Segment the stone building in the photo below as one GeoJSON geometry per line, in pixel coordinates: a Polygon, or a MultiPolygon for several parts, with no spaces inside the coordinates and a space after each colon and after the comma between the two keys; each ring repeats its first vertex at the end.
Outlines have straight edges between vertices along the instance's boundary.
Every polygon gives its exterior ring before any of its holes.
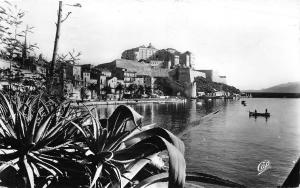
{"type": "Polygon", "coordinates": [[[134,60],[118,59],[117,59],[113,61],[112,62],[100,64],[97,66],[95,67],[102,69],[107,69],[112,72],[112,76],[115,76],[119,78],[119,79],[123,79],[124,78],[124,74],[127,70],[128,74],[130,72],[134,72],[136,73],[135,76],[140,75],[151,75],[151,65],[148,63],[139,62],[134,60]]]}
{"type": "Polygon", "coordinates": [[[111,92],[114,94],[115,93],[115,89],[117,86],[118,85],[118,81],[117,77],[110,77],[112,78],[107,78],[107,85],[111,88],[111,92]]]}
{"type": "Polygon", "coordinates": [[[158,50],[151,58],[153,60],[159,61],[163,61],[164,63],[164,68],[174,68],[179,65],[179,60],[180,52],[179,52],[176,50],[171,48],[167,48],[167,49],[158,50]],[[167,64],[170,62],[170,65],[167,64]]]}
{"type": "Polygon", "coordinates": [[[191,52],[187,51],[184,53],[180,54],[180,59],[179,61],[181,66],[186,67],[188,67],[193,68],[194,66],[194,56],[191,52]]]}
{"type": "Polygon", "coordinates": [[[172,69],[156,68],[151,66],[151,64],[143,62],[143,61],[138,62],[138,61],[122,59],[118,59],[109,63],[99,64],[96,68],[103,69],[107,69],[111,71],[112,75],[112,76],[116,76],[119,80],[123,80],[124,82],[124,86],[127,87],[131,84],[134,83],[138,85],[143,85],[146,87],[151,87],[151,89],[153,89],[156,78],[163,77],[168,77],[171,70],[172,69]]]}
{"type": "Polygon", "coordinates": [[[157,60],[150,60],[150,64],[152,67],[165,68],[166,68],[166,67],[163,61],[157,60]]]}
{"type": "Polygon", "coordinates": [[[122,80],[124,80],[124,84],[126,88],[127,87],[131,84],[135,82],[136,77],[136,73],[135,71],[131,71],[123,68],[122,69],[118,69],[116,70],[121,70],[120,74],[119,75],[121,76],[117,77],[122,80]]]}
{"type": "Polygon", "coordinates": [[[117,77],[118,79],[123,80],[127,88],[131,83],[135,83],[138,85],[143,85],[148,88],[150,86],[153,91],[155,80],[159,78],[163,78],[167,79],[174,91],[174,93],[180,92],[183,95],[189,97],[196,97],[196,86],[194,82],[194,78],[200,76],[205,77],[205,73],[197,71],[190,67],[177,66],[175,69],[161,68],[151,66],[151,64],[132,60],[118,59],[111,62],[98,65],[97,68],[102,69],[107,69],[111,71],[113,76],[117,77]]]}
{"type": "Polygon", "coordinates": [[[144,76],[139,76],[135,78],[134,83],[134,84],[138,85],[145,86],[144,76]]]}
{"type": "Polygon", "coordinates": [[[143,44],[143,46],[139,46],[139,47],[127,50],[125,50],[122,54],[121,58],[124,59],[133,60],[137,60],[137,61],[142,59],[146,60],[153,56],[156,53],[157,49],[151,45],[151,42],[146,48],[143,44]]]}
{"type": "Polygon", "coordinates": [[[65,79],[70,80],[72,81],[73,85],[76,89],[76,87],[81,87],[82,85],[81,67],[80,65],[75,65],[67,63],[64,65],[65,71],[64,75],[65,79]]]}
{"type": "Polygon", "coordinates": [[[89,85],[90,81],[90,72],[86,71],[83,71],[82,74],[83,86],[86,87],[89,85]]]}

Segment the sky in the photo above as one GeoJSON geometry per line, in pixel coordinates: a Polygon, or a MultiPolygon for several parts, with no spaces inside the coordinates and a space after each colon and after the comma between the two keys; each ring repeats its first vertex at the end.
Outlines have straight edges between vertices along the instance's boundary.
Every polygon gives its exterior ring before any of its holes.
{"type": "MultiPolygon", "coordinates": [[[[59,45],[59,53],[63,54],[73,49],[82,53],[80,63],[88,63],[97,64],[109,62],[119,58],[124,50],[151,43],[158,49],[174,48],[183,53],[188,50],[195,54],[195,69],[213,69],[226,76],[228,84],[241,89],[261,89],[287,82],[300,81],[300,1],[296,0],[74,0],[70,1],[64,0],[63,5],[63,16],[68,12],[72,12],[66,21],[62,24],[59,45]],[[68,6],[80,2],[81,8],[68,6]]],[[[55,30],[55,23],[57,18],[58,0],[13,0],[16,5],[27,12],[23,22],[35,27],[34,33],[29,36],[30,43],[38,43],[40,49],[37,53],[42,53],[46,59],[51,60],[55,30]]]]}

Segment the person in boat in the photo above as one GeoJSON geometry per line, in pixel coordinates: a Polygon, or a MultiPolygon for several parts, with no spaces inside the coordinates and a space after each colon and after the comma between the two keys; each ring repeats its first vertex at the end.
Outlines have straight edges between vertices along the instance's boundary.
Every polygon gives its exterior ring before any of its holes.
{"type": "Polygon", "coordinates": [[[268,112],[268,110],[266,108],[265,111],[266,115],[268,112]]]}
{"type": "Polygon", "coordinates": [[[257,110],[255,109],[254,113],[257,114],[257,110]]]}

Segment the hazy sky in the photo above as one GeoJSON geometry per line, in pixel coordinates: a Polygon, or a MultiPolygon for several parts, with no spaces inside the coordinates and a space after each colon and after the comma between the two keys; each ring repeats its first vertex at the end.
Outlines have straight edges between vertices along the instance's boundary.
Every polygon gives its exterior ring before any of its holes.
{"type": "MultiPolygon", "coordinates": [[[[182,52],[189,50],[195,54],[196,68],[203,69],[214,69],[227,76],[228,83],[242,89],[259,89],[286,82],[295,81],[300,81],[300,1],[293,0],[176,0],[80,0],[76,1],[64,1],[63,12],[73,11],[71,15],[62,25],[58,52],[62,53],[74,49],[82,52],[81,63],[90,63],[97,64],[109,62],[120,57],[123,50],[143,45],[147,45],[151,42],[158,49],[172,47],[182,52]],[[65,4],[81,3],[82,8],[69,7],[65,4]]],[[[53,49],[53,43],[55,32],[55,25],[58,1],[52,0],[18,0],[14,2],[26,12],[25,22],[35,27],[35,33],[30,36],[30,42],[38,42],[41,51],[49,60],[53,49]]]]}

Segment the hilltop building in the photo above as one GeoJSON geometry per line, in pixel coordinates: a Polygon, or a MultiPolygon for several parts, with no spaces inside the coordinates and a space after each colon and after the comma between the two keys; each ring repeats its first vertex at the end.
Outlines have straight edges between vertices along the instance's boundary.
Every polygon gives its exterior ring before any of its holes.
{"type": "Polygon", "coordinates": [[[149,47],[142,46],[126,50],[122,53],[121,58],[122,59],[137,61],[143,63],[149,63],[152,67],[165,68],[175,68],[179,66],[193,68],[194,66],[195,59],[193,54],[189,51],[187,51],[183,53],[181,53],[175,49],[171,48],[163,49],[159,50],[153,47],[150,42],[149,47]]]}
{"type": "MultiPolygon", "coordinates": [[[[226,83],[226,76],[221,76],[212,70],[194,70],[195,60],[194,55],[189,51],[182,53],[173,48],[157,49],[150,43],[147,47],[143,46],[126,50],[122,54],[121,59],[117,59],[113,61],[95,66],[91,64],[86,64],[80,65],[69,62],[58,62],[55,66],[55,74],[52,93],[71,99],[78,100],[82,99],[82,91],[89,90],[88,99],[103,99],[107,96],[112,99],[117,99],[123,95],[130,86],[134,84],[139,87],[143,86],[147,90],[151,89],[152,93],[156,89],[157,81],[163,80],[171,89],[172,95],[179,95],[189,97],[196,97],[196,86],[195,77],[203,77],[216,82],[226,83]],[[122,88],[125,91],[121,92],[122,88]],[[120,85],[123,87],[118,87],[120,85]]],[[[31,73],[37,73],[45,75],[48,63],[41,58],[29,66],[31,71],[23,72],[29,75],[31,73]]],[[[0,72],[0,87],[8,87],[7,79],[3,79],[7,74],[4,70],[0,72]]],[[[8,65],[7,62],[0,62],[0,69],[8,65]]]]}
{"type": "Polygon", "coordinates": [[[138,60],[136,61],[142,60],[140,59],[146,60],[153,56],[157,51],[157,49],[150,43],[146,48],[144,45],[134,48],[127,50],[125,50],[122,54],[121,58],[123,59],[134,60],[138,60]]]}
{"type": "Polygon", "coordinates": [[[130,60],[124,59],[118,59],[111,62],[98,65],[97,68],[107,69],[111,71],[112,75],[124,81],[125,86],[127,87],[131,84],[134,83],[138,85],[144,85],[145,87],[149,87],[153,90],[154,89],[155,81],[160,78],[164,78],[167,79],[174,91],[175,96],[178,92],[182,95],[190,97],[196,97],[196,86],[194,82],[195,77],[201,76],[202,77],[206,77],[205,73],[195,70],[190,67],[179,66],[175,68],[160,68],[156,66],[152,66],[152,65],[143,61],[130,60]]]}
{"type": "Polygon", "coordinates": [[[194,64],[195,59],[194,55],[191,52],[187,51],[184,53],[180,54],[180,61],[179,61],[181,66],[186,67],[190,67],[190,68],[194,67],[195,62],[194,64]]]}

